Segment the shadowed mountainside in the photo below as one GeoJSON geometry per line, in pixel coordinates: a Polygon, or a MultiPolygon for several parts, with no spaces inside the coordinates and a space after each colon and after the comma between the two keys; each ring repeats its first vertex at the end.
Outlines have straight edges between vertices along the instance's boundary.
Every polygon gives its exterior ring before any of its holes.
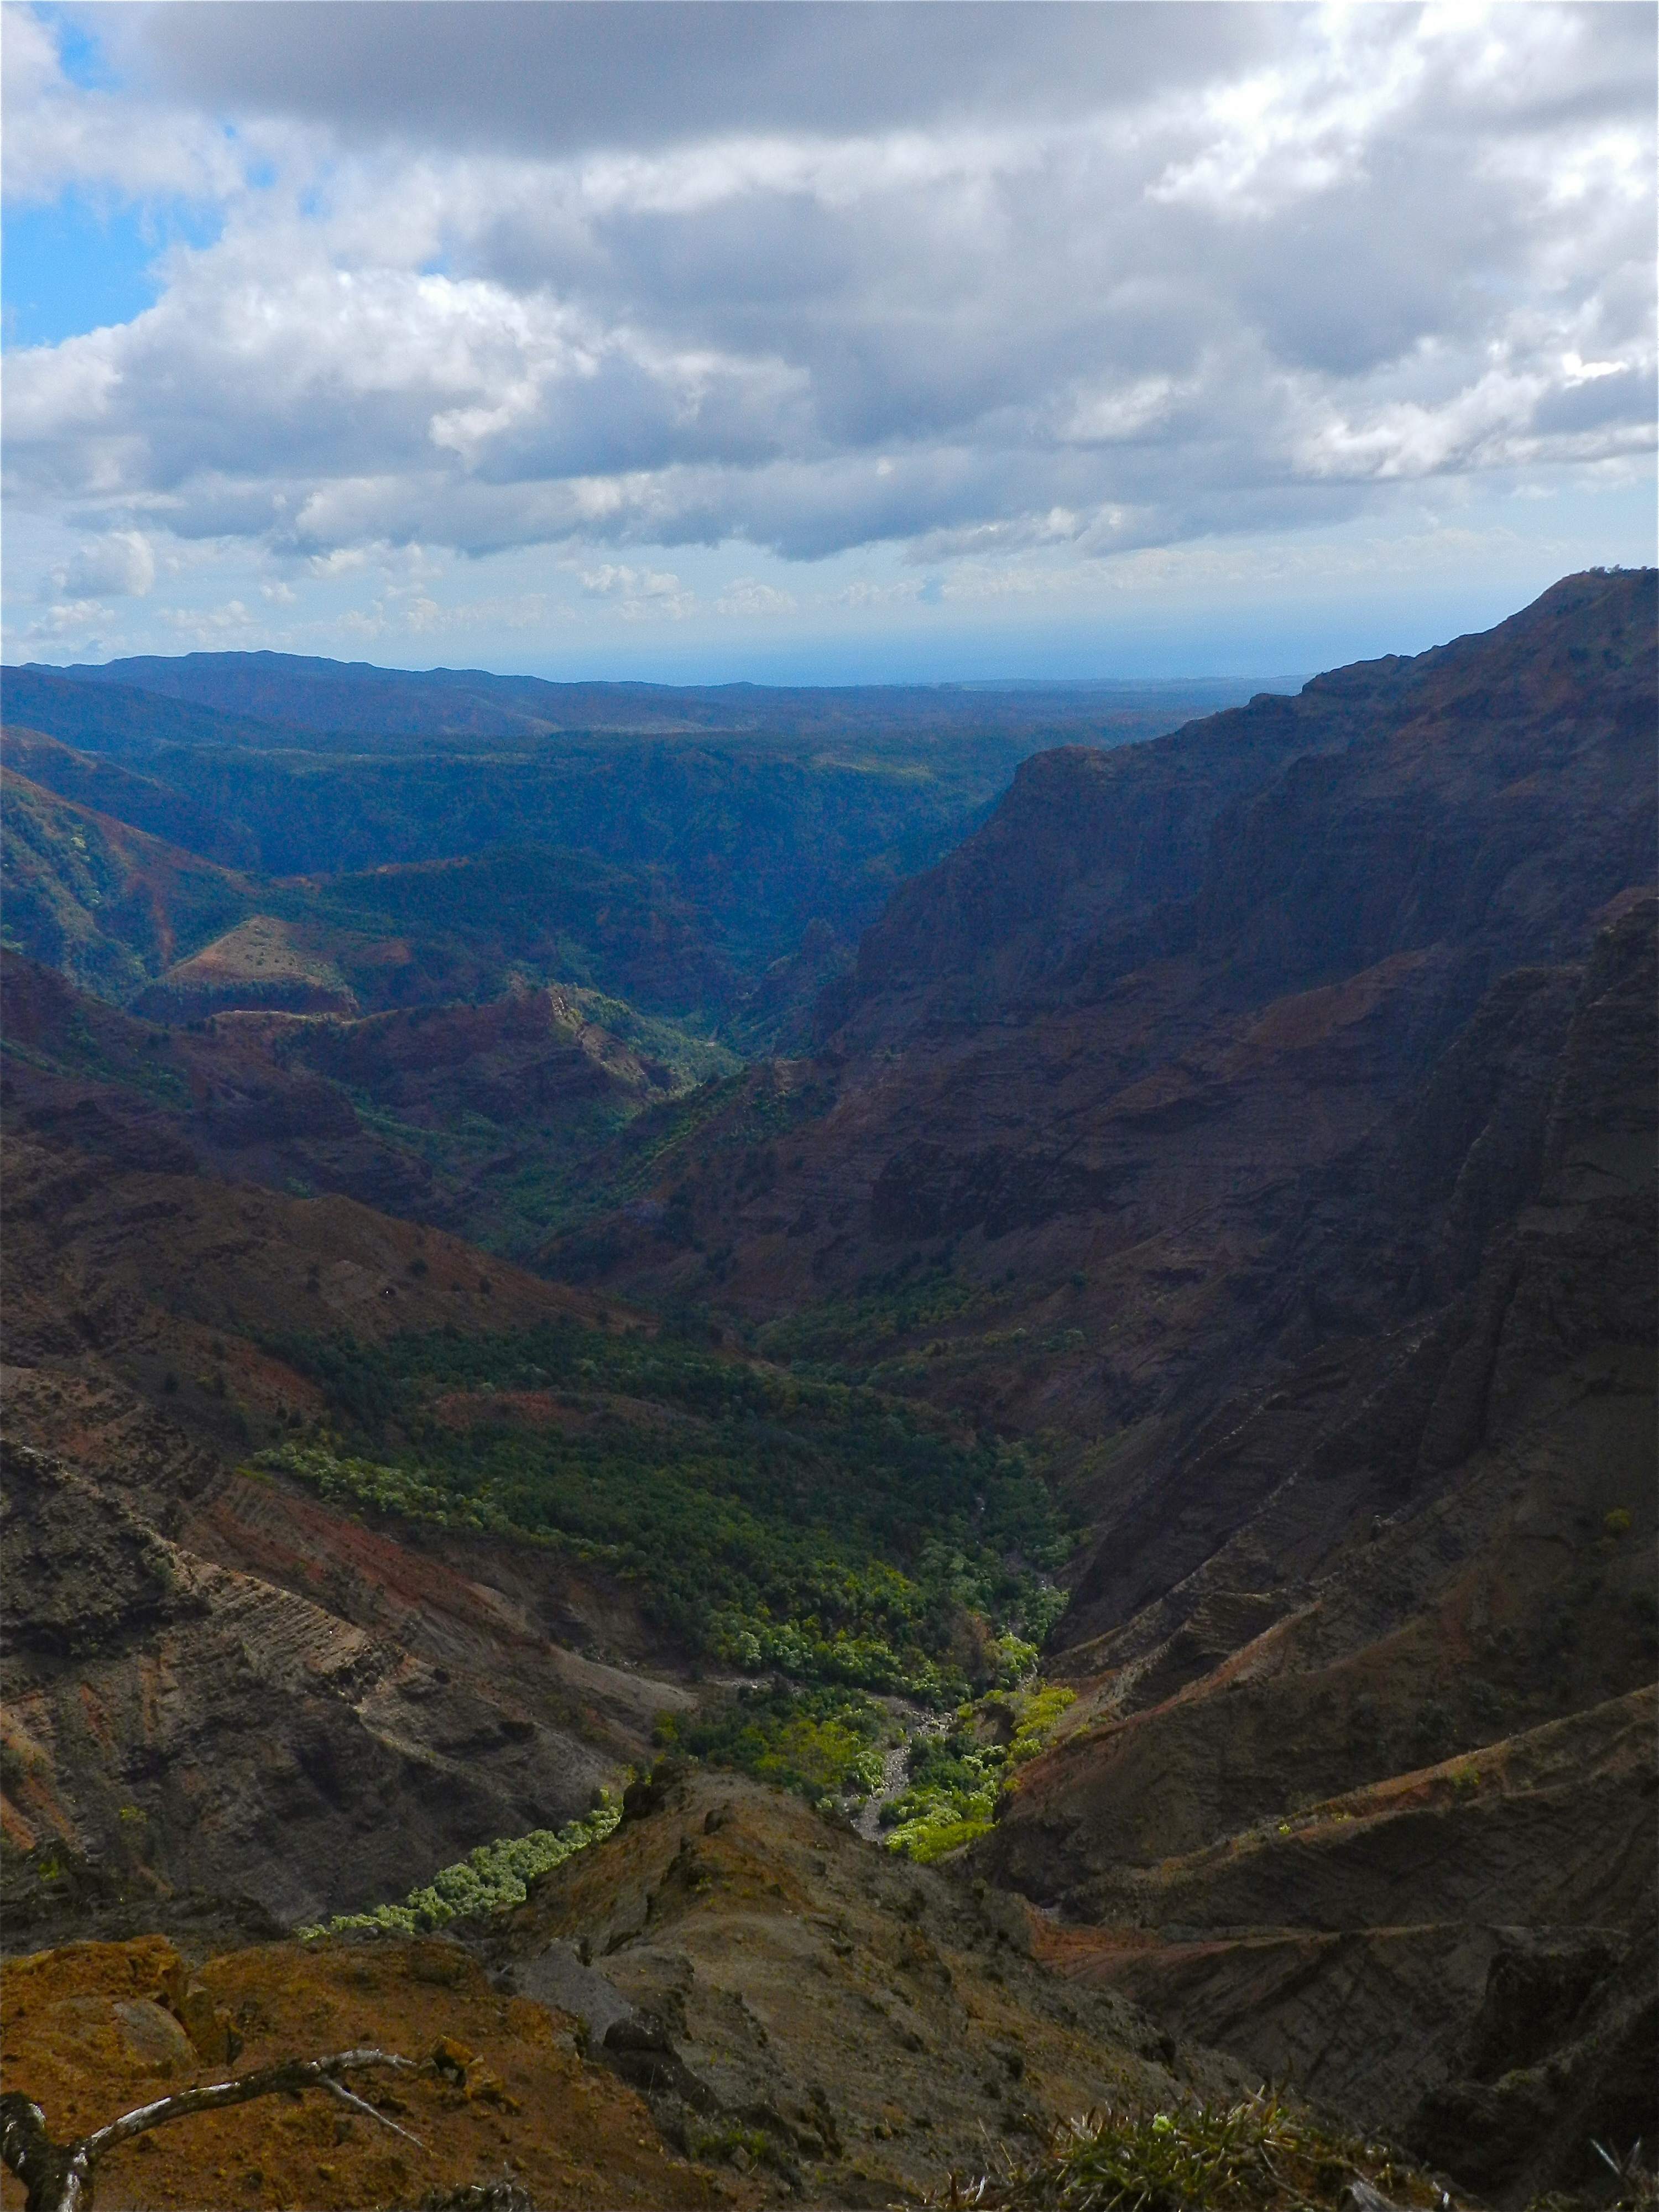
{"type": "Polygon", "coordinates": [[[1054,1955],[1169,2008],[1182,2027],[1407,2131],[1471,2183],[1512,2197],[1592,2179],[1591,2132],[1651,2136],[1652,2018],[1638,1997],[1653,1942],[1652,1743],[1640,1699],[1653,1680],[1656,1017],[1655,576],[1617,572],[1570,579],[1499,629],[1411,660],[1368,664],[1123,753],[1058,750],[1028,763],[983,831],[898,896],[820,1004],[817,1063],[765,1078],[659,1160],[654,1198],[554,1248],[573,1279],[711,1301],[754,1322],[775,1354],[915,1393],[990,1425],[1079,1438],[1073,1504],[1090,1524],[1048,1660],[1080,1692],[1066,1725],[973,1859],[1054,1913],[1054,1955]],[[1520,1996],[1554,1976],[1579,1994],[1538,2024],[1520,1996]]]}
{"type": "MultiPolygon", "coordinates": [[[[1655,1422],[1654,904],[1650,898],[1605,932],[1577,990],[1553,1066],[1463,1156],[1459,1206],[1441,1215],[1443,1264],[1478,1239],[1480,1267],[1450,1298],[1386,1333],[1327,1345],[1279,1382],[1231,1399],[1184,1452],[1167,1454],[1110,1504],[1053,1662],[1082,1692],[1065,1745],[1036,1764],[987,1854],[999,1875],[1100,1931],[1069,1956],[1148,1997],[1166,1966],[1171,2021],[1382,2121],[1480,2189],[1585,2182],[1585,2137],[1633,2141],[1650,2129],[1654,1948],[1655,1422]],[[1510,1186],[1493,1206],[1493,1136],[1510,1138],[1510,1186]],[[1550,1978],[1576,1994],[1556,2011],[1550,1978]]],[[[1383,1208],[1352,1220],[1350,1267],[1381,1255],[1383,1208]]],[[[1398,1189],[1420,1117],[1376,1179],[1398,1189]]]]}
{"type": "MultiPolygon", "coordinates": [[[[124,1164],[228,1175],[289,1194],[336,1194],[513,1252],[538,1241],[548,1221],[592,1200],[586,1164],[594,1150],[644,1107],[673,1099],[710,1065],[726,1066],[728,1057],[588,992],[522,990],[484,1006],[422,1007],[356,1019],[293,1011],[350,1002],[339,974],[301,933],[258,917],[233,934],[250,962],[265,956],[247,995],[276,1000],[274,1008],[217,1014],[173,1026],[178,1000],[158,992],[155,1020],[124,1013],[9,952],[0,953],[0,1019],[7,1036],[4,1095],[9,1127],[49,1141],[64,1140],[124,1164]]],[[[181,969],[218,972],[224,939],[181,969]]]]}
{"type": "Polygon", "coordinates": [[[1505,975],[1582,960],[1613,901],[1655,876],[1653,577],[1621,574],[1569,580],[1496,631],[1407,662],[1370,665],[1115,755],[1060,750],[1029,763],[984,831],[900,895],[820,1015],[840,1024],[817,1064],[753,1076],[793,1102],[736,1189],[744,1101],[661,1160],[657,1221],[618,1218],[563,1262],[639,1288],[707,1294],[761,1321],[833,1304],[843,1340],[858,1341],[861,1304],[886,1305],[879,1360],[912,1359],[910,1381],[999,1419],[1107,1437],[1148,1418],[1202,1419],[1250,1364],[1297,1358],[1387,1302],[1425,1295],[1414,1257],[1400,1280],[1353,1279],[1328,1314],[1284,1274],[1283,1258],[1357,1178],[1492,991],[1480,1028],[1496,1057],[1477,1073],[1463,1144],[1473,1141],[1527,1030],[1505,975]],[[1177,812],[1210,827],[1184,842],[1168,827],[1177,812]]]}
{"type": "Polygon", "coordinates": [[[1406,660],[1394,656],[1316,678],[1295,697],[1271,696],[1127,752],[1048,751],[1024,765],[992,821],[938,868],[906,886],[860,943],[857,968],[820,1012],[826,1030],[849,1024],[848,1042],[1015,1007],[1024,1020],[1046,1004],[1099,1000],[1111,984],[1164,957],[1224,967],[1237,1003],[1361,972],[1392,955],[1443,942],[1487,970],[1564,951],[1605,898],[1653,873],[1653,575],[1646,571],[1568,579],[1498,628],[1406,660]]]}

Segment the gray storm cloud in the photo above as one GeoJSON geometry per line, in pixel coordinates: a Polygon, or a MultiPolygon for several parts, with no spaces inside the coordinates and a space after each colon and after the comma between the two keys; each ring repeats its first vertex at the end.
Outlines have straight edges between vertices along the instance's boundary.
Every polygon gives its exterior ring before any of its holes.
{"type": "Polygon", "coordinates": [[[1025,7],[971,0],[946,7],[906,0],[873,8],[798,2],[760,8],[745,0],[637,0],[631,5],[524,6],[519,0],[478,0],[462,9],[435,0],[361,0],[348,8],[273,0],[258,9],[208,0],[187,9],[122,9],[122,40],[137,72],[199,105],[324,120],[345,135],[540,155],[611,146],[631,149],[771,130],[837,136],[930,125],[960,115],[1076,116],[1199,82],[1271,52],[1293,28],[1255,9],[1199,3],[1176,13],[1158,0],[1025,7]]]}
{"type": "Polygon", "coordinates": [[[173,249],[158,304],[131,323],[11,356],[5,415],[9,496],[103,530],[244,538],[291,556],[416,541],[475,552],[567,540],[618,547],[744,540],[799,559],[883,541],[927,559],[1060,544],[1086,553],[1340,518],[1420,479],[1555,465],[1617,466],[1653,441],[1653,14],[1644,8],[1529,6],[1449,16],[1413,9],[355,5],[94,9],[122,88],[84,94],[54,72],[33,26],[32,117],[8,190],[41,197],[99,160],[108,184],[153,193],[155,131],[204,150],[191,173],[224,215],[216,244],[173,249]],[[221,174],[227,143],[246,149],[237,179],[221,174]]]}

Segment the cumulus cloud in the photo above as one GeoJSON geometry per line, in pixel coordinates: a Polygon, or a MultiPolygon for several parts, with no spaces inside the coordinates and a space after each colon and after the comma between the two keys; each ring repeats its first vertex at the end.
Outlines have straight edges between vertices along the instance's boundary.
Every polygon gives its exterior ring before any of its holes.
{"type": "Polygon", "coordinates": [[[71,561],[52,578],[55,594],[70,593],[82,599],[103,594],[140,597],[149,594],[155,582],[156,565],[154,552],[147,538],[138,531],[117,531],[83,544],[71,561]]]}
{"type": "Polygon", "coordinates": [[[4,195],[12,207],[51,201],[67,186],[109,191],[125,197],[151,194],[212,200],[237,187],[243,170],[238,150],[210,117],[171,100],[121,98],[106,89],[82,88],[65,76],[52,27],[27,7],[7,4],[3,10],[3,72],[0,83],[4,195]]]}
{"type": "Polygon", "coordinates": [[[79,639],[94,636],[98,629],[110,619],[112,610],[92,598],[55,602],[23,632],[25,643],[48,647],[66,638],[79,639]]]}
{"type": "MultiPolygon", "coordinates": [[[[143,590],[151,539],[243,541],[280,562],[323,563],[418,543],[471,555],[544,544],[589,548],[581,587],[631,618],[684,616],[696,595],[628,551],[738,542],[800,560],[884,543],[919,562],[966,562],[959,596],[1012,592],[1015,555],[1103,556],[1353,515],[1408,483],[1515,468],[1632,465],[1653,443],[1653,15],[1635,8],[927,8],[499,6],[295,9],[276,5],[96,10],[120,85],[91,92],[69,81],[41,20],[7,33],[8,160],[35,194],[70,185],[212,195],[223,217],[216,243],[172,249],[157,304],[130,323],[10,356],[5,419],[9,497],[96,535],[57,587],[78,598],[143,590]]],[[[790,594],[747,578],[713,603],[730,615],[784,611],[790,594]]]]}
{"type": "Polygon", "coordinates": [[[622,564],[607,563],[581,575],[583,591],[592,598],[611,601],[625,618],[635,619],[653,615],[681,619],[695,609],[695,594],[682,588],[678,575],[622,564]]]}
{"type": "Polygon", "coordinates": [[[793,594],[751,577],[734,578],[714,604],[720,614],[741,617],[780,615],[792,613],[797,611],[798,602],[793,594]]]}

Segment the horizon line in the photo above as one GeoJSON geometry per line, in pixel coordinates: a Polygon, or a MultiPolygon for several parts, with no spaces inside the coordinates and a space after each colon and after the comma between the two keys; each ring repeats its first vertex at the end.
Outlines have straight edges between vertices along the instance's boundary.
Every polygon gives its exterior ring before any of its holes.
{"type": "Polygon", "coordinates": [[[555,688],[599,688],[678,692],[758,691],[956,691],[959,692],[1143,690],[1184,686],[1300,685],[1322,670],[1215,672],[1139,676],[1057,676],[1033,675],[852,679],[835,682],[732,678],[713,681],[675,681],[647,677],[549,676],[475,665],[429,665],[422,667],[288,653],[275,647],[238,649],[198,648],[185,653],[122,654],[104,661],[0,663],[0,677],[12,673],[42,673],[75,682],[78,671],[117,669],[125,664],[166,664],[202,659],[228,661],[267,659],[311,666],[397,677],[483,677],[497,682],[531,682],[555,688]]]}

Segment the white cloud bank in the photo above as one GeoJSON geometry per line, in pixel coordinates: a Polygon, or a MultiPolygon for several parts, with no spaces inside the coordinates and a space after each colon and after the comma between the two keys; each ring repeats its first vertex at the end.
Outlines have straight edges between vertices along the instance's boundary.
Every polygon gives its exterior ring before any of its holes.
{"type": "MultiPolygon", "coordinates": [[[[83,90],[60,67],[52,22],[7,11],[7,191],[13,205],[71,191],[210,204],[222,222],[214,244],[171,248],[157,304],[130,322],[8,356],[4,428],[8,517],[40,556],[27,594],[106,621],[105,599],[230,562],[273,620],[358,562],[378,566],[382,616],[416,629],[434,602],[398,566],[551,548],[544,583],[635,622],[793,616],[802,599],[786,564],[880,553],[883,575],[818,593],[844,607],[1014,594],[1126,556],[1395,514],[1405,489],[1496,478],[1617,483],[1649,466],[1655,423],[1653,11],[1638,6],[922,8],[273,5],[89,8],[77,19],[104,42],[114,85],[83,90]],[[732,573],[702,591],[651,563],[665,549],[732,548],[732,573]],[[943,587],[905,588],[904,564],[942,565],[943,587]]],[[[35,616],[34,650],[77,634],[58,611],[35,616]]]]}

